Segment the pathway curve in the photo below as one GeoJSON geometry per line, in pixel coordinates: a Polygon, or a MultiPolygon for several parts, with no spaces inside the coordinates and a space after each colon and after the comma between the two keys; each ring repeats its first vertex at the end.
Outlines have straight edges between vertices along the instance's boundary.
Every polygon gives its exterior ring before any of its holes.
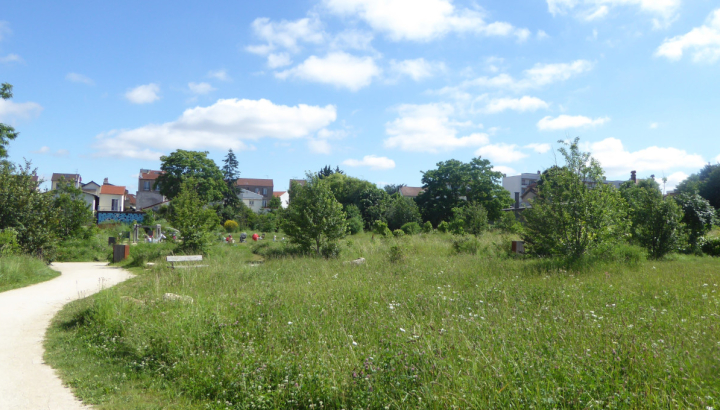
{"type": "Polygon", "coordinates": [[[61,276],[45,282],[22,288],[0,293],[0,410],[65,410],[90,409],[76,399],[69,388],[65,387],[52,368],[43,361],[43,339],[51,320],[64,305],[74,300],[88,296],[132,277],[130,273],[119,268],[110,267],[105,263],[54,263],[51,267],[61,272],[61,276]]]}

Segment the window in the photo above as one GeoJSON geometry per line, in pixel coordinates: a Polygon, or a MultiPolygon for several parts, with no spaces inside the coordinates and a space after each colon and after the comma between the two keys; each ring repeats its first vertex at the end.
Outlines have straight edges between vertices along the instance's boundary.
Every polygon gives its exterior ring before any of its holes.
{"type": "Polygon", "coordinates": [[[259,194],[260,190],[259,188],[255,188],[255,193],[259,194]]]}
{"type": "Polygon", "coordinates": [[[262,203],[262,207],[265,208],[267,207],[267,200],[263,200],[262,203]]]}
{"type": "Polygon", "coordinates": [[[250,200],[249,203],[250,206],[253,206],[254,205],[254,201],[252,200],[250,200]]]}
{"type": "Polygon", "coordinates": [[[160,191],[160,184],[156,184],[155,189],[156,191],[160,191]]]}
{"type": "Polygon", "coordinates": [[[263,188],[263,194],[264,196],[267,195],[267,188],[263,188]]]}
{"type": "Polygon", "coordinates": [[[111,202],[111,210],[114,211],[119,211],[119,200],[117,199],[112,199],[111,202]]]}
{"type": "Polygon", "coordinates": [[[150,189],[150,181],[144,181],[143,186],[144,184],[144,191],[149,191],[150,189]]]}

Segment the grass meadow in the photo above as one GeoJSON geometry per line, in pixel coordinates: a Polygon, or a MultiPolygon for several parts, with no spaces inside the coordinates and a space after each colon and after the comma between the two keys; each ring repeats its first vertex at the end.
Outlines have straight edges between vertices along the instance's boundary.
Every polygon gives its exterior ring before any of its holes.
{"type": "Polygon", "coordinates": [[[205,268],[172,270],[163,263],[133,269],[138,277],[89,298],[70,303],[55,319],[46,337],[46,359],[83,400],[102,409],[503,409],[720,409],[720,259],[677,256],[665,261],[643,261],[635,263],[589,263],[577,271],[555,269],[543,261],[515,259],[505,253],[510,237],[489,233],[480,239],[478,254],[456,253],[451,235],[436,234],[373,240],[368,233],[344,239],[341,259],[293,258],[268,258],[262,263],[253,263],[252,244],[214,248],[205,268]],[[162,300],[166,292],[193,297],[194,303],[162,300]],[[343,262],[364,256],[367,263],[357,266],[343,262]]]}
{"type": "Polygon", "coordinates": [[[27,286],[52,279],[59,276],[59,272],[50,269],[44,261],[30,256],[4,256],[0,258],[0,292],[27,286]]]}

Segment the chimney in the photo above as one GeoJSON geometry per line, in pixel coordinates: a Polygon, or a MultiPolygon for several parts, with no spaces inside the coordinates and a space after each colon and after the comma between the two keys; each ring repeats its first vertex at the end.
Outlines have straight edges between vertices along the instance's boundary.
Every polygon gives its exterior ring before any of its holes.
{"type": "Polygon", "coordinates": [[[630,179],[633,183],[637,183],[636,171],[634,169],[632,172],[631,170],[631,175],[630,179]]]}
{"type": "Polygon", "coordinates": [[[104,177],[103,185],[105,185],[109,184],[107,176],[105,179],[104,177]]]}

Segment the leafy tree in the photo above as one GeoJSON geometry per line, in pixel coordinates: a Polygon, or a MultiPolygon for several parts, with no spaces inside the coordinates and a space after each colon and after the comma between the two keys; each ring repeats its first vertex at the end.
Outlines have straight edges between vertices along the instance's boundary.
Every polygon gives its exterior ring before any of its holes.
{"type": "Polygon", "coordinates": [[[342,205],[336,200],[328,186],[315,177],[303,187],[298,184],[293,184],[294,197],[287,208],[282,228],[292,242],[298,244],[303,251],[311,252],[328,257],[336,255],[339,249],[337,243],[346,233],[346,216],[342,209],[342,205]]]}
{"type": "Polygon", "coordinates": [[[183,179],[179,192],[171,202],[169,220],[173,227],[179,230],[182,241],[180,249],[189,252],[205,252],[212,239],[211,233],[220,223],[216,213],[201,196],[199,192],[202,182],[191,177],[183,179]]]}
{"type": "Polygon", "coordinates": [[[326,167],[321,168],[321,170],[317,173],[317,177],[320,179],[330,176],[334,174],[345,174],[344,171],[340,170],[339,166],[336,166],[335,170],[334,170],[328,165],[324,166],[326,167]]]}
{"type": "Polygon", "coordinates": [[[367,187],[360,192],[358,204],[363,219],[367,227],[372,228],[374,225],[375,221],[381,220],[384,221],[388,204],[389,198],[388,194],[383,190],[379,189],[374,186],[367,187]]]}
{"type": "Polygon", "coordinates": [[[720,209],[720,165],[707,165],[700,174],[701,184],[698,192],[703,198],[707,199],[712,206],[716,209],[720,209]]]}
{"type": "Polygon", "coordinates": [[[72,184],[66,183],[61,179],[57,184],[57,189],[53,192],[55,196],[53,201],[53,205],[56,211],[57,221],[57,230],[58,236],[62,239],[74,238],[80,236],[83,232],[83,228],[91,223],[93,215],[91,210],[85,201],[83,191],[72,184]]]}
{"type": "Polygon", "coordinates": [[[694,253],[698,252],[700,239],[702,237],[710,231],[715,220],[715,211],[710,204],[708,200],[695,193],[692,194],[683,194],[673,197],[677,203],[681,208],[684,214],[682,221],[685,225],[690,249],[687,250],[694,253]]]}
{"type": "Polygon", "coordinates": [[[268,203],[268,208],[272,210],[282,209],[282,200],[278,197],[272,197],[268,203]]]}
{"type": "Polygon", "coordinates": [[[418,206],[413,199],[404,197],[399,194],[393,194],[386,203],[384,219],[387,221],[389,229],[394,231],[400,228],[407,223],[414,222],[422,222],[418,206]]]}
{"type": "Polygon", "coordinates": [[[523,237],[530,252],[540,255],[554,255],[576,258],[593,249],[609,246],[621,240],[627,231],[625,203],[616,188],[604,184],[603,170],[598,162],[587,153],[580,152],[578,137],[572,143],[558,142],[565,145],[558,150],[565,160],[565,165],[541,176],[543,183],[539,185],[538,194],[532,203],[532,208],[523,212],[526,223],[523,237]]]}
{"type": "Polygon", "coordinates": [[[165,172],[157,178],[156,182],[160,187],[160,192],[169,199],[173,200],[179,195],[184,181],[191,178],[194,180],[193,184],[201,200],[209,203],[223,199],[227,188],[222,172],[217,166],[213,160],[207,157],[208,152],[177,150],[169,155],[161,157],[161,170],[165,172]]]}
{"type": "Polygon", "coordinates": [[[500,217],[503,208],[508,207],[513,203],[510,194],[501,186],[502,173],[494,171],[489,161],[478,157],[467,163],[455,160],[451,160],[437,163],[438,168],[424,172],[422,180],[424,191],[416,199],[424,220],[430,220],[435,226],[442,221],[452,220],[454,208],[462,207],[466,201],[477,202],[487,210],[489,219],[493,221],[500,217]]]}
{"type": "MultiPolygon", "coordinates": [[[[8,153],[6,147],[10,141],[16,139],[18,135],[14,128],[8,125],[0,123],[0,161],[3,161],[3,159],[8,157],[8,153]]],[[[7,83],[3,83],[0,87],[0,97],[4,100],[10,99],[13,97],[12,90],[12,85],[7,83]]]]}
{"type": "Polygon", "coordinates": [[[488,229],[488,221],[487,212],[482,205],[475,202],[468,202],[465,206],[453,209],[454,217],[451,223],[451,231],[453,227],[453,222],[459,226],[457,227],[462,227],[464,232],[478,236],[488,229]]]}
{"type": "Polygon", "coordinates": [[[239,163],[231,148],[223,161],[224,165],[222,169],[223,178],[226,188],[223,193],[223,204],[225,207],[236,208],[241,201],[239,197],[240,189],[237,185],[237,180],[241,174],[238,169],[239,163]]]}
{"type": "Polygon", "coordinates": [[[383,188],[387,193],[388,195],[392,195],[398,193],[402,187],[408,186],[405,184],[388,184],[383,187],[383,188]]]}

